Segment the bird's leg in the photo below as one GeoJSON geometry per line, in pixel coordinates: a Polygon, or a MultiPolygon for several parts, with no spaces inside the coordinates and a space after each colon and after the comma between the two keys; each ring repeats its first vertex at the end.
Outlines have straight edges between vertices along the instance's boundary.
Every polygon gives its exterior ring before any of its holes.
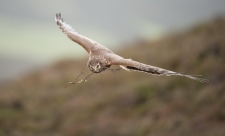
{"type": "Polygon", "coordinates": [[[81,79],[81,80],[77,82],[78,78],[85,73],[84,72],[83,69],[80,74],[80,76],[79,74],[74,82],[69,82],[65,85],[65,89],[69,84],[78,84],[88,81],[86,79],[90,77],[93,73],[90,74],[83,79],[81,79]]]}

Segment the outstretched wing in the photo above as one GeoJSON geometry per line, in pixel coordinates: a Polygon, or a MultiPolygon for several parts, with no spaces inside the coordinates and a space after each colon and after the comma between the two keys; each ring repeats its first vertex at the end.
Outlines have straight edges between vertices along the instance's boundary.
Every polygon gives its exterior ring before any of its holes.
{"type": "Polygon", "coordinates": [[[186,75],[179,73],[168,70],[153,66],[144,64],[136,61],[134,61],[130,59],[125,59],[121,57],[116,55],[113,55],[110,57],[111,61],[111,65],[119,65],[124,69],[129,71],[130,70],[138,71],[152,74],[162,76],[160,75],[170,76],[174,76],[172,75],[178,76],[182,76],[190,78],[194,80],[196,80],[203,83],[206,82],[210,82],[206,79],[198,78],[195,76],[201,76],[199,75],[186,75]]]}
{"type": "Polygon", "coordinates": [[[64,33],[73,41],[77,43],[83,47],[90,55],[92,51],[97,50],[102,50],[110,52],[113,52],[109,50],[109,49],[90,39],[77,33],[72,27],[64,22],[63,18],[62,18],[60,13],[57,13],[55,19],[56,22],[59,27],[62,31],[64,33]]]}

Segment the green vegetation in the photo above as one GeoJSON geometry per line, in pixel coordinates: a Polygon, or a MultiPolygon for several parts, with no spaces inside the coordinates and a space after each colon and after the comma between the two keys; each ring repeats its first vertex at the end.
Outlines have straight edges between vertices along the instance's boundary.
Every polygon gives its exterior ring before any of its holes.
{"type": "Polygon", "coordinates": [[[17,136],[36,135],[46,136],[53,135],[57,136],[61,135],[74,136],[81,135],[112,136],[119,135],[123,136],[127,135],[132,136],[150,135],[167,136],[209,136],[214,135],[221,136],[225,135],[224,125],[225,127],[225,19],[219,18],[211,22],[197,26],[186,33],[174,34],[153,42],[138,41],[132,46],[123,46],[126,48],[117,53],[126,58],[131,58],[138,61],[171,70],[187,74],[201,74],[205,78],[210,80],[210,84],[204,84],[182,77],[170,76],[172,77],[155,76],[137,72],[128,72],[121,70],[115,73],[108,71],[93,76],[85,83],[77,85],[70,85],[65,90],[64,86],[68,81],[73,81],[83,68],[86,67],[86,59],[75,61],[69,60],[63,61],[30,74],[13,83],[8,83],[0,86],[0,135],[19,135],[17,136]]]}

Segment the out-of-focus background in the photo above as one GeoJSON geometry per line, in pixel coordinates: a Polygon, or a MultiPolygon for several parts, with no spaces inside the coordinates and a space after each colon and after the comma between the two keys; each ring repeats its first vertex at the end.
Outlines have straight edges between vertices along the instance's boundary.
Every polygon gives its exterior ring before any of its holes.
{"type": "Polygon", "coordinates": [[[126,0],[122,1],[116,0],[110,2],[101,0],[93,1],[78,0],[74,1],[35,1],[16,0],[12,1],[0,1],[0,33],[1,37],[0,44],[0,135],[14,135],[18,136],[35,135],[49,136],[74,135],[113,135],[169,135],[173,136],[188,135],[196,136],[217,135],[225,136],[225,58],[225,1],[219,0],[193,0],[185,1],[175,0],[169,1],[149,0],[136,1],[126,0]],[[65,89],[64,85],[68,82],[74,80],[84,67],[86,69],[87,53],[80,46],[71,41],[59,30],[54,21],[54,17],[56,12],[61,12],[65,22],[71,25],[77,32],[106,46],[121,56],[174,71],[189,74],[201,74],[205,78],[210,80],[210,84],[204,84],[181,77],[160,77],[137,72],[128,72],[121,70],[115,72],[107,71],[91,77],[87,82],[77,85],[72,85],[65,89]]]}

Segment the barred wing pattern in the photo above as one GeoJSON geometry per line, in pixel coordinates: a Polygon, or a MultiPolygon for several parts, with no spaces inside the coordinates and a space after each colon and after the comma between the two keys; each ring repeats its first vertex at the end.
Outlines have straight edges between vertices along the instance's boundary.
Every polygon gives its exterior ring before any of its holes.
{"type": "Polygon", "coordinates": [[[110,56],[112,57],[111,60],[112,60],[111,63],[113,65],[119,65],[126,70],[130,70],[142,72],[149,73],[147,74],[152,74],[160,76],[162,75],[167,76],[183,76],[200,82],[204,83],[204,82],[208,83],[209,81],[206,79],[196,77],[202,75],[186,75],[179,73],[168,70],[153,66],[145,64],[135,61],[134,61],[130,59],[125,59],[115,56],[110,56]]]}

